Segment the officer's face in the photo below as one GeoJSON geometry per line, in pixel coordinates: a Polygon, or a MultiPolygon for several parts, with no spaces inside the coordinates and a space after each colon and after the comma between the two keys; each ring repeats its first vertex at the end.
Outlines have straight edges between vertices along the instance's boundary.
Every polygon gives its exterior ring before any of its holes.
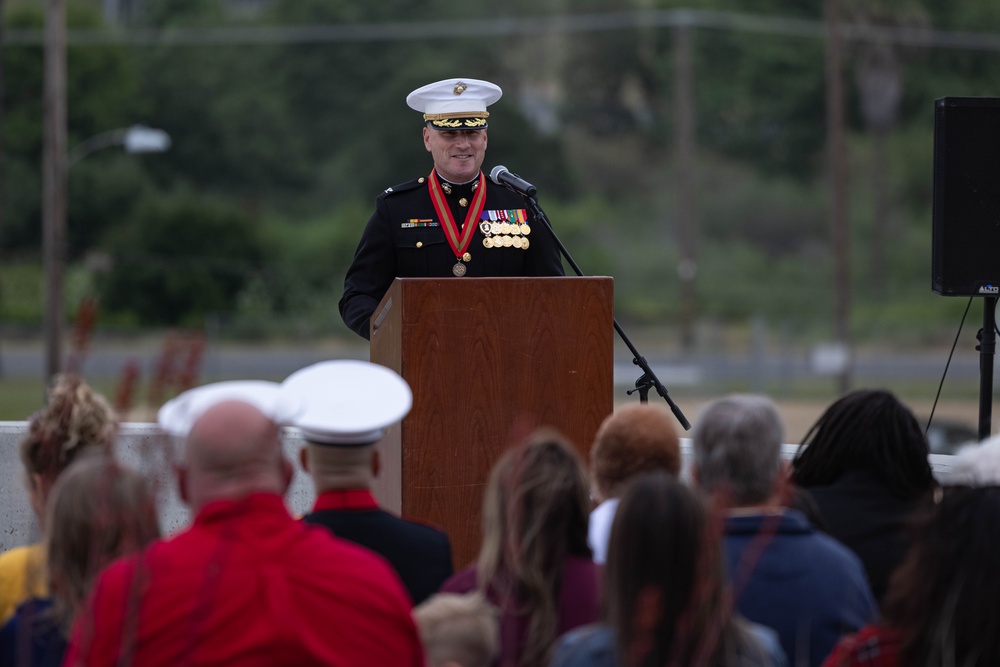
{"type": "Polygon", "coordinates": [[[424,126],[423,137],[426,150],[432,154],[435,168],[438,174],[447,180],[457,183],[463,183],[471,180],[479,174],[487,145],[487,130],[454,130],[440,131],[424,126]]]}

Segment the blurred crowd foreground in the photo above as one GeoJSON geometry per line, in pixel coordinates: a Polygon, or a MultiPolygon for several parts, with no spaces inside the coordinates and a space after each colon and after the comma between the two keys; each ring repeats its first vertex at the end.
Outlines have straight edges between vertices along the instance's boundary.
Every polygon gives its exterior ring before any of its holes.
{"type": "Polygon", "coordinates": [[[681,441],[665,406],[642,404],[621,406],[600,425],[593,443],[572,443],[556,430],[538,428],[498,454],[484,485],[478,554],[472,563],[453,563],[450,542],[460,537],[385,510],[379,503],[380,441],[407,415],[414,400],[406,381],[384,367],[356,360],[313,363],[280,382],[219,382],[184,391],[166,403],[145,433],[126,433],[108,402],[77,376],[62,376],[19,437],[20,467],[12,484],[37,521],[33,540],[0,553],[0,663],[13,665],[140,664],[490,665],[1000,665],[1000,638],[989,627],[1000,580],[987,560],[1000,525],[1000,437],[966,448],[954,457],[935,458],[912,411],[889,391],[852,391],[828,405],[797,448],[785,444],[785,426],[771,398],[738,393],[710,401],[699,411],[690,439],[681,441]],[[162,500],[169,489],[178,508],[167,531],[162,500]]]}

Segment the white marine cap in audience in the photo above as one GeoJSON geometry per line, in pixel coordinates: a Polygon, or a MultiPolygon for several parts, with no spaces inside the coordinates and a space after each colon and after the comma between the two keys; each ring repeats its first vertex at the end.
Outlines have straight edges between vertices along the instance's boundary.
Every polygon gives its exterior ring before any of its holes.
{"type": "Polygon", "coordinates": [[[412,407],[412,392],[405,380],[392,370],[380,365],[358,360],[335,360],[317,363],[295,372],[281,384],[282,392],[305,403],[305,409],[293,422],[300,430],[304,439],[314,444],[344,446],[360,446],[374,443],[383,438],[385,428],[403,419],[412,407]]]}
{"type": "Polygon", "coordinates": [[[1000,435],[995,435],[978,443],[971,443],[964,446],[957,452],[952,461],[950,470],[947,476],[947,484],[952,485],[981,486],[1000,486],[1000,435]]]}
{"type": "Polygon", "coordinates": [[[293,396],[281,392],[279,384],[274,382],[249,380],[247,381],[227,381],[208,384],[183,392],[163,405],[158,412],[157,419],[160,427],[173,436],[186,437],[192,426],[205,411],[217,404],[226,401],[240,401],[254,406],[279,426],[290,425],[296,416],[304,410],[304,403],[293,396]]]}

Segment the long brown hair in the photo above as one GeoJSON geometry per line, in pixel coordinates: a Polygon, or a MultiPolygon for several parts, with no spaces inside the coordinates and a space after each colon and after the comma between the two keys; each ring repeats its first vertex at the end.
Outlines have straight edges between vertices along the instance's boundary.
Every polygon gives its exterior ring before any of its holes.
{"type": "Polygon", "coordinates": [[[84,456],[65,471],[53,488],[48,506],[46,553],[48,573],[54,600],[55,615],[63,629],[67,629],[77,610],[88,595],[92,581],[97,572],[117,557],[139,550],[160,534],[154,499],[145,481],[139,474],[106,455],[96,453],[84,456]]]}
{"type": "Polygon", "coordinates": [[[631,483],[619,504],[612,530],[605,573],[606,620],[614,631],[619,664],[625,667],[719,667],[738,664],[739,655],[761,654],[762,649],[732,614],[730,598],[724,582],[719,529],[711,519],[705,503],[691,489],[667,474],[659,472],[640,476],[631,483]]]}
{"type": "Polygon", "coordinates": [[[477,574],[481,590],[493,590],[505,612],[528,615],[528,632],[519,664],[529,666],[548,664],[558,625],[557,603],[561,586],[563,560],[568,555],[591,557],[587,541],[589,494],[586,474],[579,456],[562,435],[552,429],[539,429],[521,444],[507,452],[493,468],[486,488],[483,509],[483,541],[478,560],[477,574]]]}
{"type": "Polygon", "coordinates": [[[941,503],[917,520],[915,541],[906,559],[893,575],[883,613],[888,624],[900,633],[899,664],[917,667],[939,667],[943,665],[958,665],[964,667],[982,667],[1000,665],[1000,634],[996,630],[996,605],[1000,595],[1000,578],[995,571],[997,550],[1000,545],[1000,486],[977,488],[955,487],[946,489],[941,503]]]}

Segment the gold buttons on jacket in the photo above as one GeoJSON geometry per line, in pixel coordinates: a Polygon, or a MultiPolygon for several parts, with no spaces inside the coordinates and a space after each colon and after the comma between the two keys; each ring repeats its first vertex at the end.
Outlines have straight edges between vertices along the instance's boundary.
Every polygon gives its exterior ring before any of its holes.
{"type": "Polygon", "coordinates": [[[421,241],[417,241],[416,244],[416,248],[422,248],[423,244],[421,241]]]}

